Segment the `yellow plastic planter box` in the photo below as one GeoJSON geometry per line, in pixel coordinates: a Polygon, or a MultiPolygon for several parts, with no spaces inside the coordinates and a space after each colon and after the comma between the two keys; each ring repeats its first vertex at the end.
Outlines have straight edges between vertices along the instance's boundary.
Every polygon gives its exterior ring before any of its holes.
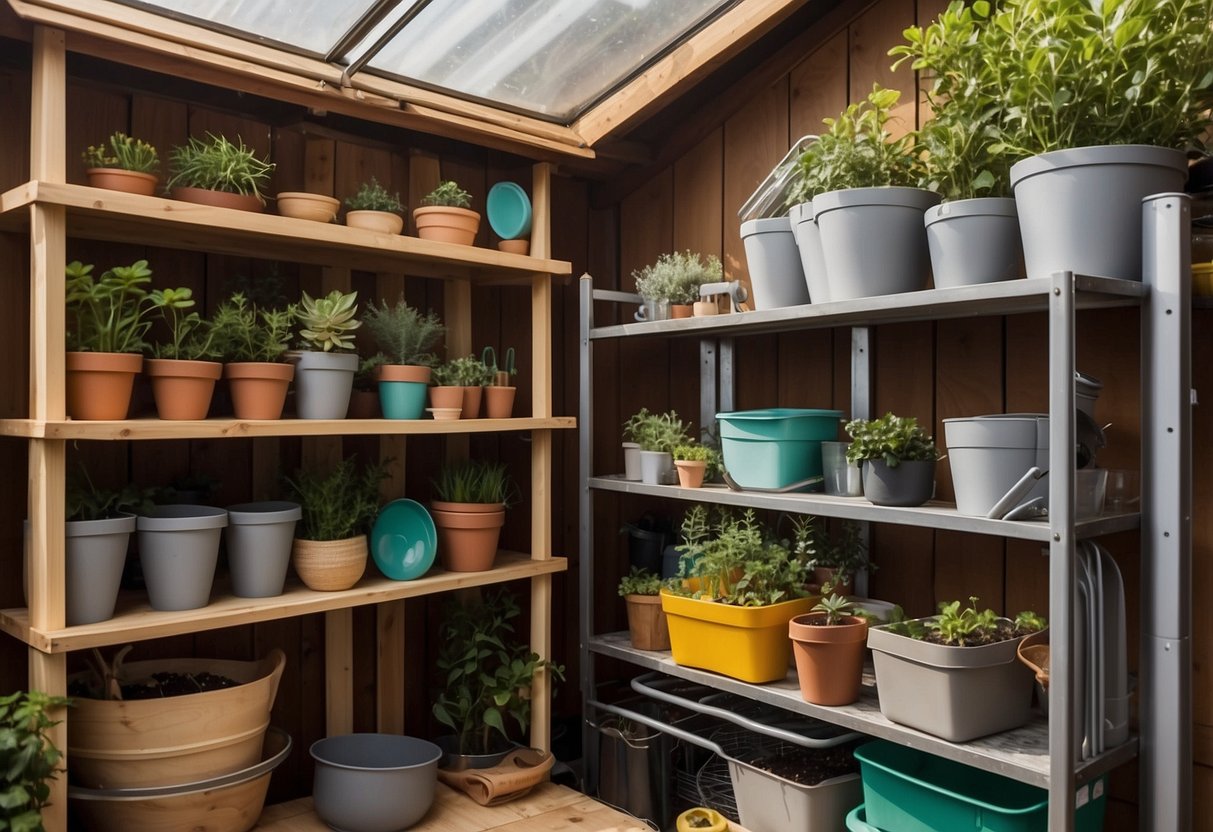
{"type": "Polygon", "coordinates": [[[717,672],[743,681],[760,684],[785,679],[789,669],[791,643],[788,636],[788,622],[795,616],[809,612],[818,599],[809,597],[762,607],[744,607],[670,594],[663,590],[661,594],[663,608],[668,620],[673,659],[678,664],[717,672]]]}

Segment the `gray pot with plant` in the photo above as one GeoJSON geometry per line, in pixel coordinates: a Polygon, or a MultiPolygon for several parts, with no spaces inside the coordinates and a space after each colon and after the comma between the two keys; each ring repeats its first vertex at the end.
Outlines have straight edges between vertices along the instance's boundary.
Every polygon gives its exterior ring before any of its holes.
{"type": "Polygon", "coordinates": [[[688,426],[684,424],[675,411],[663,413],[651,413],[643,407],[624,424],[624,436],[627,441],[634,442],[639,446],[640,480],[646,484],[669,484],[675,481],[675,472],[672,453],[677,446],[689,444],[690,439],[688,426]]]}
{"type": "Polygon", "coordinates": [[[292,304],[283,309],[262,309],[249,302],[242,293],[237,292],[219,306],[211,318],[210,335],[212,351],[224,360],[224,376],[228,380],[234,413],[237,419],[275,420],[281,418],[289,385],[295,374],[295,366],[285,360],[297,311],[296,306],[292,304]]]}
{"type": "Polygon", "coordinates": [[[369,181],[362,184],[355,195],[345,200],[347,226],[389,235],[399,235],[403,229],[404,221],[401,213],[404,209],[398,194],[390,192],[379,183],[374,176],[369,181]]]}
{"type": "Polygon", "coordinates": [[[355,319],[357,293],[334,290],[324,297],[313,299],[304,291],[297,315],[302,325],[299,333],[304,348],[289,355],[295,363],[296,410],[300,419],[345,419],[355,374],[359,366],[359,356],[353,351],[354,332],[362,323],[355,319]]]}
{"type": "Polygon", "coordinates": [[[170,156],[171,175],[167,183],[170,195],[174,199],[212,206],[255,212],[263,211],[265,202],[263,191],[269,184],[274,165],[262,159],[238,137],[235,143],[222,136],[207,133],[206,141],[191,136],[187,145],[175,147],[170,156]]]}
{"type": "Polygon", "coordinates": [[[935,467],[939,454],[932,437],[921,428],[914,417],[899,417],[887,412],[883,417],[871,420],[852,420],[845,427],[852,440],[847,452],[848,463],[862,465],[863,489],[865,498],[876,506],[910,507],[922,505],[933,497],[935,467]]]}
{"type": "Polygon", "coordinates": [[[227,555],[232,578],[232,593],[239,597],[255,598],[281,596],[289,564],[296,523],[302,516],[301,505],[287,501],[265,501],[228,506],[229,523],[226,533],[227,555]]]}
{"type": "Polygon", "coordinates": [[[380,405],[386,419],[420,419],[424,412],[427,390],[437,358],[435,350],[446,329],[433,311],[425,314],[408,305],[402,293],[393,306],[384,301],[377,305],[372,301],[368,305],[363,322],[380,352],[370,360],[377,371],[380,405]]]}
{"type": "Polygon", "coordinates": [[[644,299],[644,305],[636,316],[638,320],[663,320],[669,318],[692,317],[694,304],[700,300],[700,287],[705,284],[721,282],[723,278],[722,265],[715,255],[702,256],[688,250],[683,252],[674,252],[661,255],[656,262],[632,273],[637,293],[644,299]]]}
{"type": "Polygon", "coordinates": [[[137,518],[139,553],[151,607],[156,610],[167,611],[189,610],[206,606],[209,602],[217,562],[221,532],[228,524],[227,510],[206,506],[184,505],[165,505],[146,508],[137,518]]]}

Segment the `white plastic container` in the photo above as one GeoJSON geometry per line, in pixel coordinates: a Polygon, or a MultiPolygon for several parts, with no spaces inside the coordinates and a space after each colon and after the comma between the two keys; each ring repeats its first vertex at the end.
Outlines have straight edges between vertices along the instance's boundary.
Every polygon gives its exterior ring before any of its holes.
{"type": "MultiPolygon", "coordinates": [[[[1010,414],[944,419],[945,442],[951,468],[958,512],[964,515],[984,517],[1020,478],[1033,466],[1046,470],[1049,466],[1049,420],[1047,415],[1027,414],[1010,414]]],[[[1021,502],[1038,497],[1048,497],[1048,477],[1040,479],[1021,502]]]]}

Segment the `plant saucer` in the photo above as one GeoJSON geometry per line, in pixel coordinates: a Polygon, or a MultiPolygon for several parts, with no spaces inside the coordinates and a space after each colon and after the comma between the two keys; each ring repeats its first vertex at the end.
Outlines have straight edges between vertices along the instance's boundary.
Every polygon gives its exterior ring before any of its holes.
{"type": "Polygon", "coordinates": [[[417,579],[426,573],[434,563],[437,550],[437,533],[433,520],[424,506],[413,500],[402,498],[388,503],[376,518],[371,534],[371,553],[377,567],[388,578],[401,581],[417,579]]]}

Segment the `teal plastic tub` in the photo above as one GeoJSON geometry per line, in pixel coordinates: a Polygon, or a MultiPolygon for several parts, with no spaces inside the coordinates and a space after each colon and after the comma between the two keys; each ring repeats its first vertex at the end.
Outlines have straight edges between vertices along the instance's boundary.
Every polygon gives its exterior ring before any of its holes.
{"type": "MultiPolygon", "coordinates": [[[[843,413],[836,410],[773,408],[719,414],[721,445],[725,468],[736,483],[743,488],[781,488],[822,474],[821,442],[836,439],[843,413]]],[[[811,490],[822,490],[818,484],[811,490]]]]}
{"type": "MultiPolygon", "coordinates": [[[[853,754],[860,761],[864,795],[864,824],[850,829],[896,832],[1047,832],[1048,795],[1045,790],[953,761],[884,741],[877,741],[858,747],[853,754]]],[[[1075,832],[1099,832],[1102,828],[1106,802],[1106,777],[1079,787],[1076,796],[1075,832]]]]}

